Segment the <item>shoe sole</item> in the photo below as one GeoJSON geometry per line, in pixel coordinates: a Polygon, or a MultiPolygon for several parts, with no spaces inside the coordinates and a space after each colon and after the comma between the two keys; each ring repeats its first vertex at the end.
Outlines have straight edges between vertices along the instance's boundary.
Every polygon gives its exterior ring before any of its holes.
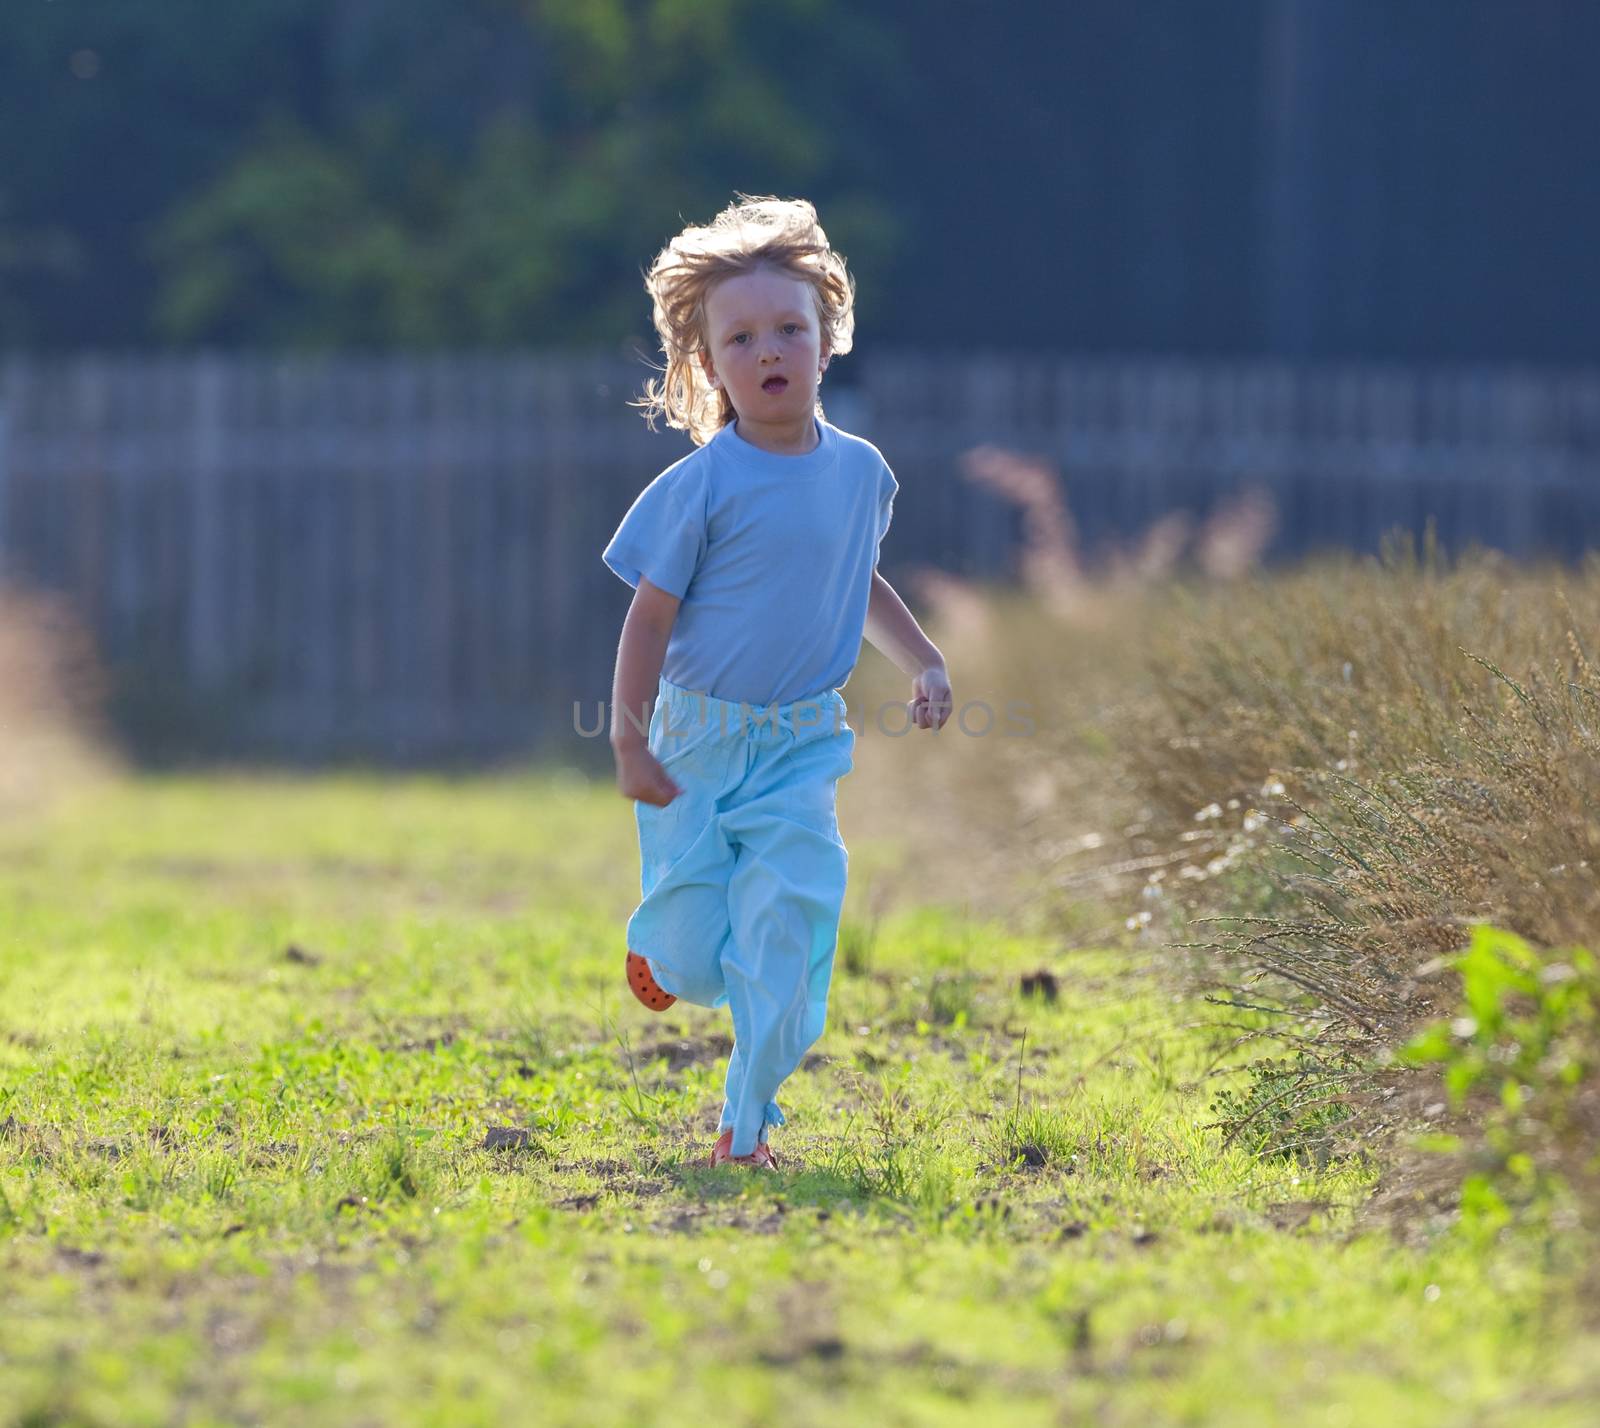
{"type": "Polygon", "coordinates": [[[757,1159],[758,1151],[742,1157],[734,1157],[723,1152],[721,1137],[714,1146],[708,1161],[710,1168],[716,1168],[723,1165],[744,1165],[774,1171],[779,1168],[778,1158],[769,1146],[764,1146],[766,1153],[766,1159],[757,1159]]]}
{"type": "Polygon", "coordinates": [[[659,1012],[668,1008],[676,1002],[677,997],[664,991],[652,976],[646,958],[629,950],[626,959],[626,974],[629,985],[637,999],[650,1010],[659,1012]]]}

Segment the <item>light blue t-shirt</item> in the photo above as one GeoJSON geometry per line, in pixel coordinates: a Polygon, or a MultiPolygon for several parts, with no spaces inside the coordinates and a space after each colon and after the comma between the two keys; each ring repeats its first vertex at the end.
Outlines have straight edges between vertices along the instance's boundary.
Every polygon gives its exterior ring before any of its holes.
{"type": "Polygon", "coordinates": [[[789,701],[843,687],[858,660],[874,571],[899,484],[876,446],[817,417],[818,445],[806,455],[773,454],[743,439],[730,421],[710,440],[660,473],[639,493],[602,554],[606,565],[633,588],[642,576],[682,600],[663,661],[662,675],[684,688],[755,706],[789,701]]]}

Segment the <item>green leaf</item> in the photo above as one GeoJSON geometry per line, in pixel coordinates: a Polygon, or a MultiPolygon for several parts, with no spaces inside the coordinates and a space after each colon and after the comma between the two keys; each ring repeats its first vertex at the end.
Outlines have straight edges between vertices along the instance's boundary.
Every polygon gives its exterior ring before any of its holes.
{"type": "Polygon", "coordinates": [[[1406,1064],[1420,1064],[1450,1060],[1458,1053],[1447,1023],[1441,1021],[1429,1025],[1396,1050],[1396,1059],[1406,1064]]]}

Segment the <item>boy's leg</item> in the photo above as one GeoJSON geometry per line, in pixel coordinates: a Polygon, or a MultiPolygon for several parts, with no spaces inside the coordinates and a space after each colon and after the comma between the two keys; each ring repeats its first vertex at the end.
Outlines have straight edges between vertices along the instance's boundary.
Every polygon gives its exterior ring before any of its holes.
{"type": "MultiPolygon", "coordinates": [[[[743,1049],[736,1037],[730,1057],[725,1078],[725,1100],[718,1127],[718,1135],[735,1124],[735,1106],[745,1082],[746,1072],[743,1049]]],[[[769,1127],[786,1124],[786,1118],[778,1102],[774,1099],[768,1101],[762,1109],[762,1123],[757,1136],[758,1142],[767,1143],[769,1127]]]]}
{"type": "Polygon", "coordinates": [[[721,963],[722,950],[729,938],[728,889],[735,855],[716,810],[727,780],[742,769],[742,748],[704,729],[691,728],[682,746],[659,736],[659,719],[653,729],[654,750],[682,791],[665,807],[635,801],[641,860],[641,901],[629,920],[626,933],[628,949],[646,958],[657,984],[668,993],[690,1003],[716,1008],[727,1002],[721,963]]]}
{"type": "Polygon", "coordinates": [[[735,857],[714,816],[669,830],[641,804],[642,901],[628,920],[626,937],[628,949],[646,958],[659,987],[686,1002],[713,1008],[727,1001],[721,963],[721,952],[729,937],[728,886],[735,857]]]}
{"type": "Polygon", "coordinates": [[[723,813],[723,827],[736,856],[727,890],[731,935],[721,956],[721,969],[734,1025],[735,1050],[730,1058],[721,1125],[734,1127],[732,1154],[749,1154],[770,1125],[785,1123],[775,1093],[822,1033],[847,873],[848,853],[839,835],[835,809],[836,783],[852,767],[853,729],[781,743],[766,759],[759,751],[736,804],[723,813]]]}

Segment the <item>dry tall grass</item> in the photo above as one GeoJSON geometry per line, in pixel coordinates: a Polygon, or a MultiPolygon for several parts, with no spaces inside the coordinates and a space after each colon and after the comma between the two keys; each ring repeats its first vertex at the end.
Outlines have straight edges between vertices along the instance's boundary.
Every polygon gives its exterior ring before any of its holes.
{"type": "Polygon", "coordinates": [[[1128,898],[1137,898],[1144,868],[1170,858],[1150,837],[1150,810],[1112,758],[1121,709],[1148,702],[1150,675],[1142,633],[1166,619],[1179,562],[1203,579],[1227,583],[1255,565],[1271,532],[1274,513],[1266,495],[1249,491],[1201,524],[1175,512],[1124,546],[1108,548],[1092,568],[1080,551],[1076,528],[1053,469],[1036,459],[985,446],[968,454],[966,474],[1025,510],[1020,589],[974,583],[932,568],[913,568],[901,581],[950,664],[957,711],[943,730],[904,732],[905,678],[879,657],[866,658],[848,689],[853,723],[860,733],[856,773],[841,795],[853,833],[898,835],[915,826],[917,857],[898,879],[917,897],[961,901],[980,911],[1035,916],[1062,931],[1066,945],[1102,945],[1127,931],[1128,898]]]}
{"type": "Polygon", "coordinates": [[[1544,946],[1594,940],[1600,910],[1593,860],[1600,843],[1600,757],[1595,724],[1600,687],[1583,639],[1600,615],[1600,555],[1578,572],[1517,568],[1496,552],[1476,549],[1449,567],[1430,544],[1420,561],[1409,541],[1393,541],[1378,560],[1324,559],[1295,572],[1195,594],[1180,616],[1147,632],[1149,655],[1164,672],[1152,702],[1127,710],[1126,767],[1168,827],[1213,819],[1230,862],[1260,849],[1252,865],[1271,876],[1258,927],[1222,939],[1236,952],[1256,948],[1283,980],[1286,999],[1315,1001],[1342,1036],[1358,1041],[1396,1036],[1434,996],[1414,972],[1434,955],[1460,948],[1470,922],[1495,919],[1544,946]]]}
{"type": "MultiPolygon", "coordinates": [[[[1178,613],[1147,632],[1156,696],[1127,708],[1119,725],[1122,766],[1170,838],[1206,826],[1208,861],[1187,860],[1153,890],[1213,936],[1196,946],[1215,957],[1214,983],[1258,1007],[1297,1054],[1280,1086],[1283,1114],[1273,1116],[1290,1142],[1369,1146],[1405,1127],[1415,1110],[1441,1117],[1436,1077],[1426,1072],[1372,1069],[1423,1022],[1449,1012],[1459,996],[1442,959],[1466,946],[1472,923],[1491,922],[1546,948],[1600,945],[1600,682],[1588,638],[1600,625],[1600,554],[1576,569],[1517,566],[1497,552],[1476,547],[1450,563],[1426,537],[1420,558],[1410,538],[1392,537],[1378,559],[1325,558],[1293,572],[1193,594],[1178,613]]],[[[1580,1137],[1566,1168],[1574,1183],[1594,1183],[1580,1137]]],[[[1593,1087],[1574,1093],[1579,1121],[1595,1122],[1593,1087]]]]}
{"type": "Polygon", "coordinates": [[[11,589],[0,589],[0,736],[4,742],[4,756],[0,760],[0,819],[38,815],[63,796],[124,772],[127,766],[103,717],[109,683],[94,651],[92,638],[66,603],[54,597],[11,589]]]}
{"type": "MultiPolygon", "coordinates": [[[[1471,923],[1491,921],[1542,947],[1600,946],[1600,678],[1592,639],[1600,628],[1600,553],[1578,568],[1524,567],[1481,547],[1449,561],[1434,542],[1393,531],[1378,557],[1328,554],[1288,571],[1261,573],[1256,561],[1270,528],[1270,508],[1254,495],[1214,518],[1198,541],[1185,521],[1168,521],[1088,573],[1057,480],[1042,464],[988,449],[973,454],[970,474],[1028,509],[1025,595],[1006,595],[931,576],[919,588],[951,665],[958,700],[1019,698],[1046,714],[1034,738],[954,740],[935,750],[913,739],[898,763],[916,778],[940,883],[1041,907],[1072,938],[1104,938],[1114,908],[1122,930],[1169,947],[1175,968],[1236,1009],[1239,1041],[1271,1040],[1285,1054],[1265,1064],[1256,1096],[1223,1107],[1222,1123],[1264,1151],[1324,1156],[1360,1147],[1383,1154],[1408,1202],[1424,1183],[1438,1208],[1453,1170],[1408,1152],[1399,1132],[1449,1121],[1437,1072],[1389,1065],[1389,1053],[1424,1022],[1450,1010],[1457,994],[1441,958],[1467,945],[1471,923]]],[[[1593,1087],[1577,1092],[1573,1124],[1600,1130],[1593,1087]]],[[[1577,1135],[1567,1168],[1576,1184],[1596,1184],[1577,1135]]],[[[900,794],[870,801],[880,808],[904,807],[900,794]]]]}

